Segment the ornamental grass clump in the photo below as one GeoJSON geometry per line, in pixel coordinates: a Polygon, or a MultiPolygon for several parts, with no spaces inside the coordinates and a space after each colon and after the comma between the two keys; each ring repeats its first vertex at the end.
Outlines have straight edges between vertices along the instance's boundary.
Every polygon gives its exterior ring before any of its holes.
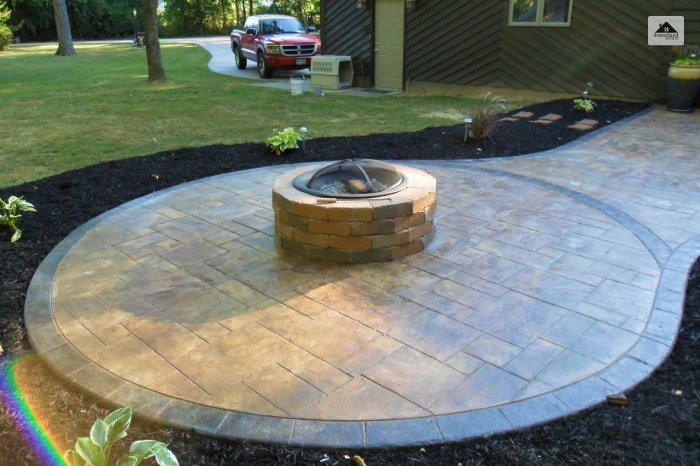
{"type": "MultiPolygon", "coordinates": [[[[64,457],[71,466],[108,466],[111,448],[115,442],[125,437],[132,418],[132,407],[126,407],[115,410],[104,419],[97,419],[90,432],[90,437],[82,437],[77,440],[74,448],[65,452],[64,457]]],[[[145,459],[154,458],[159,466],[179,466],[177,459],[164,443],[153,440],[140,440],[132,443],[128,454],[122,456],[115,462],[113,466],[139,466],[145,459]]]]}
{"type": "Polygon", "coordinates": [[[490,92],[485,94],[483,101],[475,106],[472,111],[472,122],[468,129],[468,136],[477,139],[481,139],[489,137],[493,129],[493,119],[496,114],[507,111],[506,101],[503,97],[494,95],[490,92]]]}
{"type": "Polygon", "coordinates": [[[20,239],[22,232],[18,227],[17,223],[22,216],[19,212],[36,212],[34,206],[30,203],[22,199],[22,197],[10,196],[7,203],[0,199],[0,225],[4,225],[14,230],[13,234],[10,241],[13,243],[20,239]]]}
{"type": "Polygon", "coordinates": [[[299,148],[298,142],[302,140],[301,134],[290,127],[280,131],[274,130],[278,132],[265,140],[266,146],[274,153],[279,156],[288,150],[299,148]]]}

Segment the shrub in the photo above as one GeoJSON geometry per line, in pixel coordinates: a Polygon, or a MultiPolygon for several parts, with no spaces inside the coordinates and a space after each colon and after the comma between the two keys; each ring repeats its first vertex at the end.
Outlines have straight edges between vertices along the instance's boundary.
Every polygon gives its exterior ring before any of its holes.
{"type": "Polygon", "coordinates": [[[0,23],[0,51],[9,50],[11,44],[13,39],[13,35],[12,32],[7,25],[0,23]]]}
{"type": "Polygon", "coordinates": [[[11,242],[16,242],[21,237],[22,231],[17,226],[17,222],[23,216],[18,212],[36,212],[34,206],[20,197],[10,196],[7,203],[0,199],[0,225],[4,225],[9,227],[15,231],[11,239],[11,242]]]}
{"type": "Polygon", "coordinates": [[[278,132],[265,140],[266,146],[274,153],[279,156],[286,151],[290,149],[294,149],[298,148],[298,141],[302,141],[302,136],[292,128],[288,127],[281,131],[273,130],[278,132]]]}
{"type": "MultiPolygon", "coordinates": [[[[132,417],[132,407],[124,407],[112,412],[104,419],[97,419],[90,432],[90,437],[81,437],[76,441],[75,448],[67,451],[64,456],[71,466],[107,466],[111,449],[114,443],[127,435],[126,432],[130,425],[132,417]]],[[[115,466],[137,466],[144,460],[153,457],[160,466],[178,466],[178,462],[174,454],[161,442],[153,440],[141,440],[133,442],[128,453],[117,460],[115,466]]]]}
{"type": "Polygon", "coordinates": [[[13,34],[11,30],[7,24],[10,16],[10,12],[6,5],[5,1],[0,0],[0,51],[4,50],[8,50],[13,39],[13,34]]]}
{"type": "Polygon", "coordinates": [[[492,122],[494,116],[500,112],[507,112],[506,101],[502,96],[494,96],[489,92],[486,93],[482,102],[476,105],[472,111],[472,122],[468,129],[468,134],[465,134],[465,142],[468,136],[477,139],[482,139],[490,136],[493,128],[492,122]]]}

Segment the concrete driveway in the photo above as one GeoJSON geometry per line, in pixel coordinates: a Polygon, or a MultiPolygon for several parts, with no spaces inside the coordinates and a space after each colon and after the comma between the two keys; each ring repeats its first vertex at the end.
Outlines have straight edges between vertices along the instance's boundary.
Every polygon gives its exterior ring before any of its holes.
{"type": "Polygon", "coordinates": [[[259,81],[259,85],[267,87],[285,88],[289,88],[289,77],[297,75],[303,75],[307,81],[306,86],[310,89],[310,70],[292,70],[288,71],[284,70],[276,71],[271,79],[265,80],[261,79],[258,74],[255,61],[249,59],[246,70],[240,70],[236,67],[234,58],[230,46],[229,38],[225,36],[221,37],[195,38],[173,39],[163,39],[162,42],[171,43],[193,43],[199,45],[208,51],[212,57],[207,66],[214,72],[234,77],[255,80],[259,81]]]}

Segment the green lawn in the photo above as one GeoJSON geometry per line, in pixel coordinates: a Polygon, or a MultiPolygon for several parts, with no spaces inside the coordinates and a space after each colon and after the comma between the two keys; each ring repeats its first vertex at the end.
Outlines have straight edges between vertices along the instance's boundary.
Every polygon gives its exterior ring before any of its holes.
{"type": "Polygon", "coordinates": [[[170,82],[164,85],[149,85],[146,80],[147,68],[144,49],[138,49],[128,44],[77,44],[78,56],[54,57],[55,45],[22,47],[0,53],[0,188],[108,160],[148,154],[171,149],[220,143],[262,142],[275,128],[307,126],[310,137],[366,134],[374,132],[414,131],[429,126],[457,123],[476,100],[450,96],[409,96],[399,95],[375,97],[329,94],[321,98],[312,95],[291,96],[289,90],[260,88],[249,81],[216,74],[207,69],[208,53],[196,45],[162,45],[163,59],[170,82]]]}

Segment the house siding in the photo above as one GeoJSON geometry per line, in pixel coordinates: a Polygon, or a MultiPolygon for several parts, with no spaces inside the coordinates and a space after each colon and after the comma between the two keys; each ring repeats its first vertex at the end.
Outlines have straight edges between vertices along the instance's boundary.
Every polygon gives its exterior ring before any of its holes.
{"type": "Polygon", "coordinates": [[[501,38],[507,13],[507,2],[475,0],[460,1],[448,0],[424,0],[417,9],[407,14],[405,38],[405,57],[406,79],[456,84],[482,85],[501,85],[500,75],[501,38]]]}
{"type": "Polygon", "coordinates": [[[685,43],[691,45],[700,46],[700,0],[674,0],[672,3],[672,15],[677,16],[684,16],[685,30],[685,43]]]}
{"type": "MultiPolygon", "coordinates": [[[[680,15],[685,17],[686,44],[700,44],[700,0],[574,0],[570,27],[540,27],[508,26],[509,0],[419,0],[417,9],[406,14],[405,43],[405,78],[407,82],[418,81],[475,86],[484,86],[553,92],[579,93],[590,80],[594,83],[594,93],[615,97],[657,100],[664,98],[669,47],[652,47],[647,44],[647,16],[680,15]]],[[[363,59],[370,70],[372,60],[372,8],[357,11],[354,0],[325,0],[325,17],[328,37],[325,41],[326,53],[348,55],[363,59]]]]}
{"type": "Polygon", "coordinates": [[[579,92],[589,80],[595,84],[594,93],[642,99],[657,99],[662,96],[666,70],[663,64],[664,47],[652,47],[647,44],[647,30],[648,16],[668,14],[671,3],[646,0],[574,0],[570,27],[522,27],[506,26],[502,42],[501,78],[505,87],[561,92],[579,92]]]}
{"type": "Polygon", "coordinates": [[[344,0],[322,0],[321,20],[322,40],[323,53],[329,55],[344,55],[352,57],[355,76],[372,76],[372,61],[373,57],[372,46],[372,40],[373,22],[371,9],[357,9],[354,1],[344,0]]]}

